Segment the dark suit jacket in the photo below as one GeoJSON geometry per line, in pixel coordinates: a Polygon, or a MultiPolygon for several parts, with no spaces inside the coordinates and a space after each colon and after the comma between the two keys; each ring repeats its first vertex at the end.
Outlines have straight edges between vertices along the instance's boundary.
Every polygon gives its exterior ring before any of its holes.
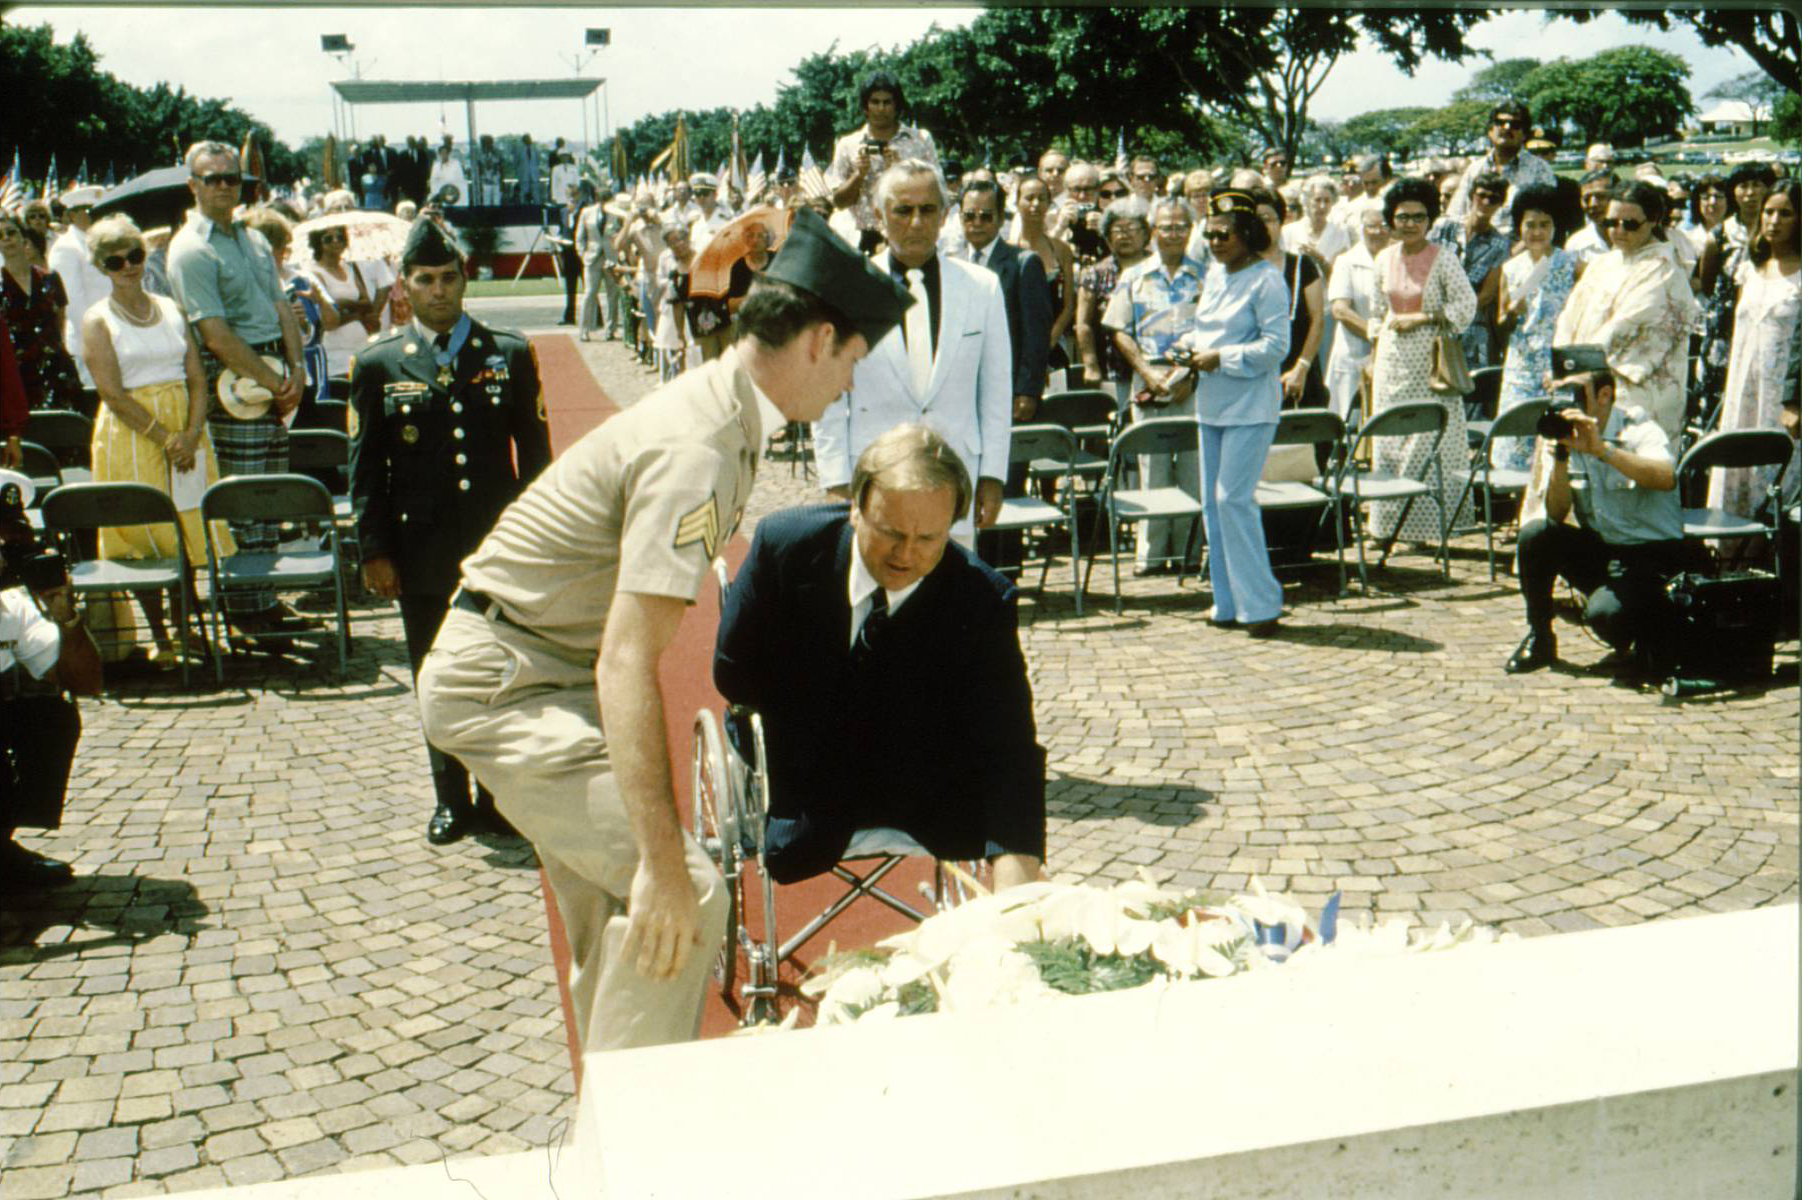
{"type": "Polygon", "coordinates": [[[787,509],[759,522],[748,558],[725,596],[714,662],[715,683],[729,700],[757,709],[764,722],[770,781],[767,866],[775,880],[789,882],[822,873],[839,861],[852,834],[859,828],[888,825],[908,832],[940,858],[982,858],[999,850],[1044,857],[1044,752],[1036,742],[1030,688],[1017,636],[1017,589],[955,543],[892,618],[863,669],[851,664],[848,574],[854,544],[846,506],[787,509]]]}
{"type": "Polygon", "coordinates": [[[409,321],[357,352],[349,375],[352,417],[351,492],[363,558],[391,557],[406,595],[449,597],[458,584],[460,561],[478,546],[502,511],[551,460],[537,361],[523,335],[474,323],[455,363],[451,386],[439,386],[432,346],[409,321]]]}
{"type": "Polygon", "coordinates": [[[1050,288],[1045,278],[1043,266],[1036,254],[1025,252],[997,237],[991,244],[987,265],[999,278],[1004,296],[1014,368],[1014,396],[1043,397],[1047,377],[1050,328],[1053,318],[1050,288]]]}

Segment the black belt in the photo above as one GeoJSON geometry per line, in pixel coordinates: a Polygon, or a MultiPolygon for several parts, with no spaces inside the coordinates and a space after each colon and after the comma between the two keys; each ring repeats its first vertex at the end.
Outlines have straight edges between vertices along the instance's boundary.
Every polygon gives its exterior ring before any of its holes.
{"type": "Polygon", "coordinates": [[[483,594],[464,587],[460,587],[451,600],[452,606],[481,616],[489,620],[499,622],[527,632],[532,632],[524,626],[506,616],[497,602],[483,594]]]}

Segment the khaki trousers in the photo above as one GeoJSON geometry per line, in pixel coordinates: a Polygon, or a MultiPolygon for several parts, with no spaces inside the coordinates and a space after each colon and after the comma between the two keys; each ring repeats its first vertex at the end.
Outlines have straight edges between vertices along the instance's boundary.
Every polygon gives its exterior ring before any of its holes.
{"type": "Polygon", "coordinates": [[[568,651],[519,628],[453,607],[419,671],[418,692],[427,739],[462,762],[494,794],[498,810],[534,845],[566,926],[572,951],[571,991],[578,1034],[586,1052],[691,1040],[696,1036],[710,970],[724,942],[727,904],[723,879],[692,837],[686,834],[687,862],[701,906],[701,939],[678,978],[663,982],[646,979],[618,952],[625,933],[631,884],[640,857],[611,770],[601,726],[592,665],[571,661],[568,651]]]}

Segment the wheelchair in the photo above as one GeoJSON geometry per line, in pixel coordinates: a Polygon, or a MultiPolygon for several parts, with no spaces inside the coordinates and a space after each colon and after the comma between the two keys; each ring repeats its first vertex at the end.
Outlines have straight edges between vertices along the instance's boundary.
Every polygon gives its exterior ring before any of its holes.
{"type": "MultiPolygon", "coordinates": [[[[728,902],[727,941],[713,967],[714,979],[726,1004],[738,1013],[741,1027],[778,1022],[782,1018],[779,972],[805,945],[861,898],[880,903],[916,924],[977,894],[969,883],[988,870],[986,862],[949,864],[934,857],[930,882],[921,882],[924,908],[905,901],[882,884],[910,858],[932,857],[929,851],[903,831],[887,828],[857,830],[842,859],[829,873],[845,885],[845,891],[788,937],[782,938],[778,930],[777,885],[767,872],[765,830],[771,795],[761,715],[744,706],[728,705],[720,716],[704,708],[695,717],[691,791],[691,832],[724,878],[728,902]],[[760,901],[758,915],[747,908],[748,895],[760,901]]],[[[715,560],[715,573],[723,596],[726,586],[725,563],[715,560]]]]}

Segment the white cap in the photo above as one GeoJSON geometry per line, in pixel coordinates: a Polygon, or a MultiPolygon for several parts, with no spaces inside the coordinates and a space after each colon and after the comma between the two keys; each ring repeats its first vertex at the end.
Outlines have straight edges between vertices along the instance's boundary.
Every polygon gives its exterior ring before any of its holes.
{"type": "Polygon", "coordinates": [[[90,185],[73,187],[65,191],[58,199],[64,208],[91,207],[98,202],[104,191],[101,187],[90,185]]]}
{"type": "Polygon", "coordinates": [[[1586,159],[1594,159],[1612,162],[1615,157],[1614,147],[1607,143],[1596,143],[1589,146],[1586,155],[1586,159]]]}

